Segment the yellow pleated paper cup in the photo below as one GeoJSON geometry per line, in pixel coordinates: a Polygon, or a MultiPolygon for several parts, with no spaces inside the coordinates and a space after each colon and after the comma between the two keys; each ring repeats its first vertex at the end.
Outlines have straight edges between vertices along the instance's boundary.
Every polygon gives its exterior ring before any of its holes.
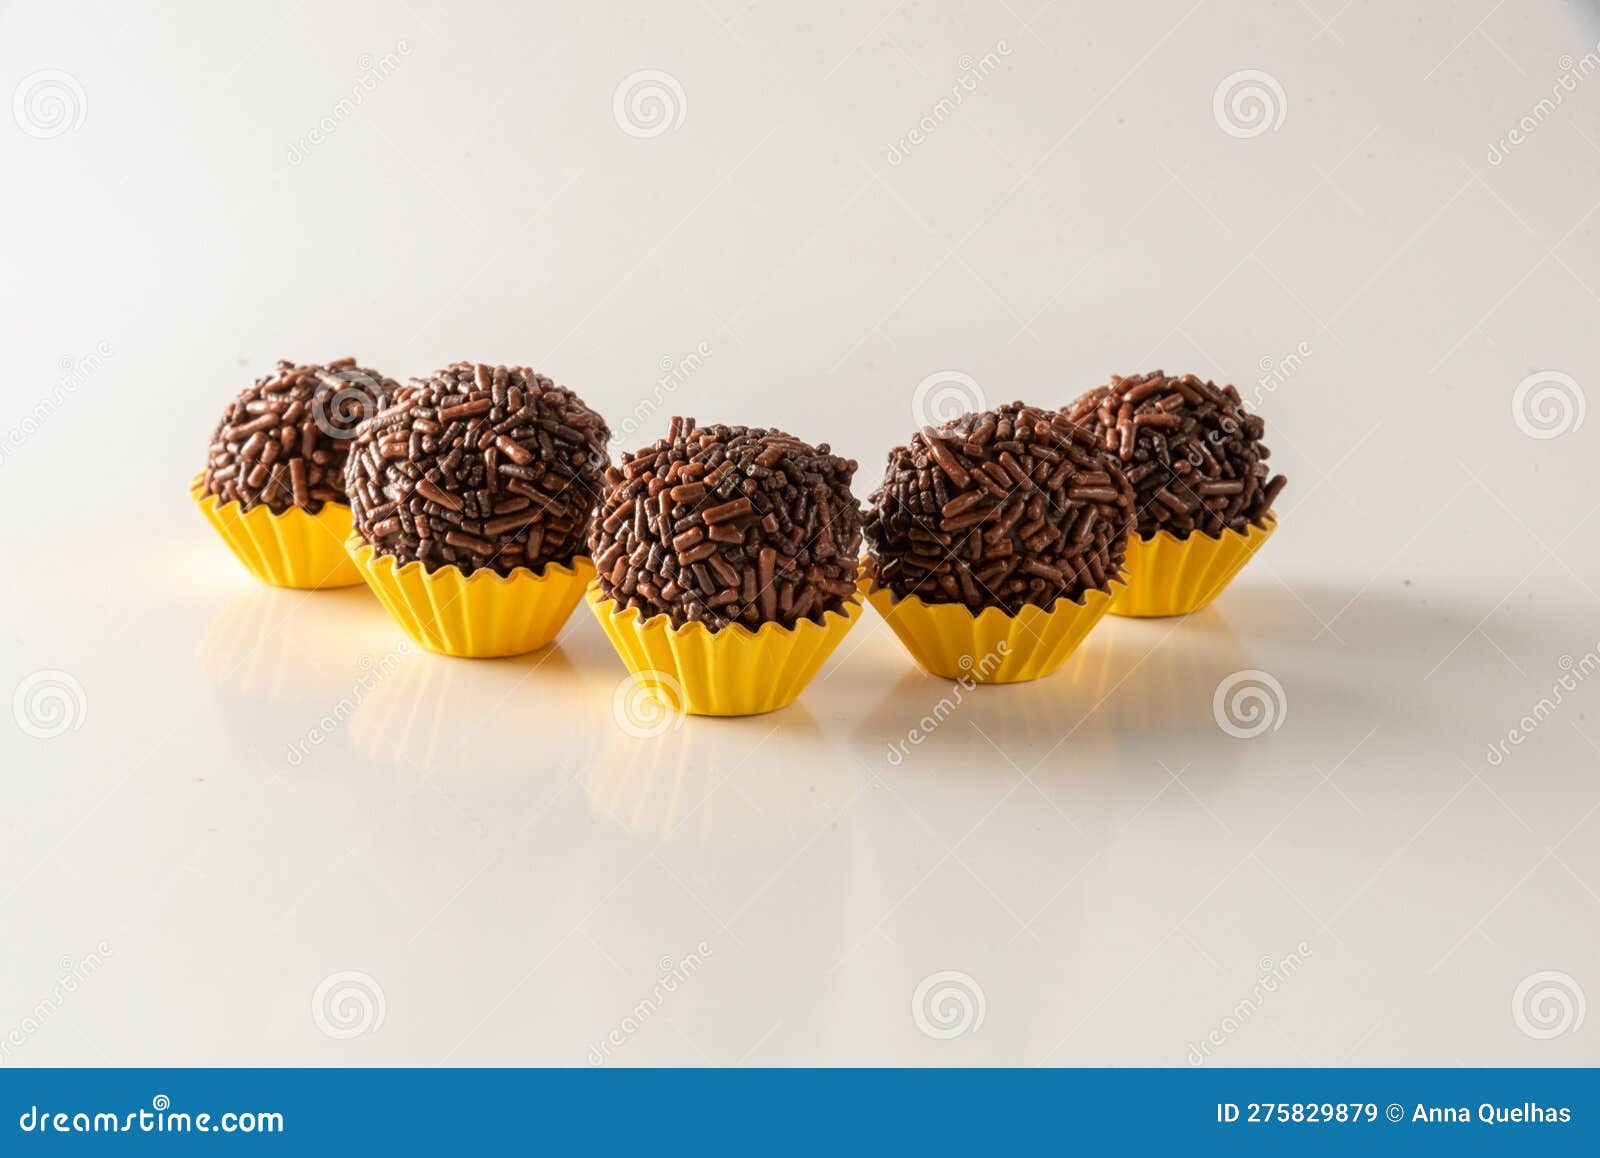
{"type": "Polygon", "coordinates": [[[1062,667],[1111,607],[1114,593],[1098,590],[1086,592],[1078,603],[1062,597],[1050,611],[1028,604],[1015,617],[991,606],[975,616],[966,605],[929,603],[916,596],[901,598],[869,581],[867,597],[918,663],[928,671],[944,678],[987,684],[1002,684],[1030,681],[1050,675],[1062,667]]]}
{"type": "Polygon", "coordinates": [[[223,503],[204,490],[203,476],[197,475],[190,483],[190,497],[227,546],[251,574],[266,584],[295,589],[326,589],[359,585],[363,578],[350,559],[344,545],[352,529],[352,515],[348,505],[326,501],[315,516],[295,507],[279,515],[262,505],[245,512],[238,502],[223,503]]]}
{"type": "Polygon", "coordinates": [[[1215,537],[1196,533],[1182,540],[1163,530],[1148,539],[1135,534],[1129,540],[1125,564],[1127,583],[1111,606],[1111,614],[1135,617],[1156,617],[1182,615],[1198,610],[1213,602],[1272,534],[1277,524],[1269,514],[1263,527],[1251,524],[1245,533],[1226,531],[1215,537]]]}
{"type": "Polygon", "coordinates": [[[846,603],[843,612],[826,611],[823,625],[807,619],[790,628],[768,622],[755,632],[738,623],[716,632],[695,621],[677,628],[665,614],[644,618],[636,608],[623,610],[594,583],[585,594],[590,607],[626,667],[634,674],[635,689],[659,702],[668,712],[715,716],[757,715],[783,708],[795,701],[863,613],[859,594],[846,603]]]}
{"type": "Polygon", "coordinates": [[[400,564],[394,556],[376,554],[358,535],[348,539],[348,554],[375,595],[410,637],[427,650],[455,657],[492,658],[517,655],[543,648],[555,640],[595,573],[589,558],[577,557],[570,566],[549,563],[541,575],[519,566],[507,577],[485,567],[466,574],[453,565],[427,571],[419,560],[400,564]]]}

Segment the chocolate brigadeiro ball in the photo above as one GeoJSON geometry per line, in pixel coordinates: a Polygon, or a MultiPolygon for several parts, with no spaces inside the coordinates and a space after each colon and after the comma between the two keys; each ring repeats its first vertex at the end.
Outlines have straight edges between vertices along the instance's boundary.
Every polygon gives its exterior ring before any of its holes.
{"type": "Polygon", "coordinates": [[[1099,449],[1096,435],[1056,414],[1014,402],[992,410],[966,415],[937,428],[925,427],[905,445],[890,452],[883,486],[873,494],[864,532],[872,549],[877,583],[902,598],[915,595],[926,602],[963,604],[975,613],[992,606],[1014,616],[1028,603],[1049,611],[1060,597],[1075,600],[1087,590],[1104,590],[1121,571],[1133,509],[1133,493],[1117,466],[1099,449]]]}
{"type": "Polygon", "coordinates": [[[275,371],[244,390],[231,402],[213,434],[203,482],[204,491],[223,503],[238,502],[245,511],[263,505],[277,515],[296,508],[315,515],[326,502],[346,503],[344,471],[348,451],[360,422],[382,410],[400,387],[380,372],[358,366],[352,357],[320,365],[279,361],[275,371]]]}
{"type": "Polygon", "coordinates": [[[628,455],[606,473],[606,490],[589,539],[601,589],[623,609],[636,608],[646,618],[665,613],[676,627],[696,621],[715,631],[739,622],[753,629],[771,621],[790,628],[803,618],[823,623],[826,611],[840,611],[855,593],[860,541],[860,508],[849,487],[858,464],[832,454],[827,443],[814,447],[782,431],[726,425],[698,426],[692,418],[672,418],[667,438],[628,455]]]}
{"type": "Polygon", "coordinates": [[[356,530],[377,554],[394,556],[403,564],[420,560],[428,571],[451,564],[467,572],[487,567],[504,576],[521,566],[541,573],[546,562],[567,565],[581,553],[608,460],[606,446],[610,436],[605,421],[570,390],[529,369],[462,362],[402,389],[393,405],[361,425],[350,453],[345,476],[356,530]]]}
{"type": "Polygon", "coordinates": [[[1181,540],[1195,530],[1214,537],[1225,530],[1243,533],[1249,524],[1261,525],[1287,480],[1281,475],[1269,477],[1269,448],[1261,442],[1265,421],[1246,411],[1234,385],[1221,387],[1192,375],[1173,378],[1158,370],[1141,376],[1113,377],[1110,384],[1088,391],[1062,413],[1094,430],[1102,446],[1119,459],[1137,496],[1138,534],[1148,538],[1165,529],[1181,540]]]}

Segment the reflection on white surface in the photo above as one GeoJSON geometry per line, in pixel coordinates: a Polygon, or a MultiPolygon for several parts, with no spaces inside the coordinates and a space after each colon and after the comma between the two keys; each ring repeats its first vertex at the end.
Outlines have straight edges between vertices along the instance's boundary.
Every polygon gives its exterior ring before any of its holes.
{"type": "Polygon", "coordinates": [[[657,737],[639,738],[614,727],[587,773],[587,791],[595,812],[630,833],[666,840],[714,842],[721,836],[758,834],[764,830],[791,831],[796,813],[804,814],[820,801],[843,800],[858,779],[853,770],[830,758],[827,741],[802,702],[771,714],[741,719],[686,718],[681,726],[657,737]],[[803,775],[775,772],[768,745],[785,753],[785,764],[811,770],[803,775]]]}
{"type": "Polygon", "coordinates": [[[1104,746],[1103,756],[1111,758],[1118,736],[1188,730],[1194,725],[1193,704],[1209,698],[1217,676],[1244,665],[1244,653],[1218,611],[1208,610],[1188,619],[1194,629],[1177,636],[1178,620],[1126,620],[1108,617],[1057,673],[1042,680],[1003,686],[973,686],[932,676],[908,661],[870,713],[864,713],[851,734],[861,760],[911,767],[921,758],[939,762],[942,744],[970,745],[973,731],[1016,761],[1031,766],[1068,742],[1104,746]]]}
{"type": "MultiPolygon", "coordinates": [[[[252,702],[279,702],[303,697],[313,699],[341,696],[349,688],[341,666],[319,661],[324,646],[331,653],[342,645],[356,655],[361,638],[352,628],[356,624],[369,625],[385,614],[365,587],[309,592],[269,587],[242,576],[229,585],[234,589],[195,646],[195,659],[214,686],[252,702]]],[[[397,643],[402,639],[397,628],[393,632],[397,643]]]]}
{"type": "Polygon", "coordinates": [[[558,642],[532,654],[502,659],[474,660],[438,655],[415,646],[389,677],[377,681],[351,717],[352,745],[371,761],[426,769],[432,774],[463,775],[482,767],[490,752],[506,752],[506,741],[522,733],[532,738],[529,719],[550,711],[575,733],[586,733],[599,722],[590,698],[580,693],[578,671],[558,642]]]}
{"type": "MultiPolygon", "coordinates": [[[[76,1003],[106,1057],[341,1059],[584,1064],[624,1014],[655,993],[664,960],[701,962],[603,1062],[880,1060],[1138,1060],[1180,1064],[1258,983],[1264,960],[1297,962],[1249,1025],[1200,1051],[1207,1065],[1277,1058],[1279,1029],[1305,1050],[1369,1048],[1399,1019],[1488,1057],[1525,1043],[1582,1052],[1571,1033],[1531,1038],[1503,1018],[1464,1022],[1455,1007],[1477,988],[1502,999],[1522,980],[1559,967],[1582,988],[1594,927],[1567,919],[1593,872],[1583,695],[1500,768],[1481,763],[1484,742],[1523,714],[1521,680],[1492,645],[1470,634],[1470,599],[1298,581],[1292,595],[1274,577],[1293,560],[1280,546],[1211,610],[1182,621],[1107,620],[1062,672],[1031,684],[965,690],[919,671],[884,624],[869,617],[795,707],[742,721],[689,718],[648,739],[618,724],[613,696],[626,673],[593,623],[579,615],[551,650],[513,659],[469,662],[412,650],[390,666],[395,626],[364,596],[287,602],[242,581],[146,604],[153,632],[116,637],[104,665],[171,673],[113,697],[97,668],[81,668],[86,726],[47,743],[63,762],[53,779],[13,780],[19,810],[47,816],[73,797],[86,835],[70,862],[26,836],[6,852],[18,936],[113,951],[76,1003]],[[1246,669],[1272,673],[1287,699],[1281,726],[1242,740],[1217,725],[1212,700],[1219,683],[1246,669]],[[144,764],[105,759],[129,703],[158,720],[187,681],[205,704],[144,764]],[[319,986],[353,975],[385,1012],[348,1036],[324,1033],[306,1009],[319,986]],[[138,994],[164,991],[180,958],[186,1003],[154,1027],[138,994]],[[1557,851],[1508,901],[1488,912],[1549,846],[1557,851]],[[948,1007],[916,1020],[912,997],[924,988],[948,1007]],[[64,909],[55,898],[67,887],[92,896],[64,909]],[[1338,1028],[1312,1011],[1345,1002],[1338,1028]],[[225,1029],[199,1011],[228,1008],[225,1029]],[[1445,977],[1453,997],[1427,997],[1445,977]]],[[[1566,616],[1523,610],[1517,657],[1537,689],[1543,653],[1582,655],[1566,616]]],[[[32,1059],[74,1057],[64,1036],[42,1033],[27,1044],[32,1059]]],[[[1534,585],[1555,606],[1581,589],[1552,572],[1534,585]]],[[[47,979],[24,970],[11,984],[20,1002],[47,979]]],[[[1393,1041],[1380,1056],[1429,1058],[1393,1041]]]]}
{"type": "MultiPolygon", "coordinates": [[[[604,1063],[1188,1064],[1200,1042],[1204,1064],[1559,1064],[1600,1062],[1600,679],[1563,686],[1600,646],[1593,356],[1600,159],[1576,98],[1493,164],[1483,159],[1563,57],[1593,50],[1592,6],[1503,4],[1491,12],[1294,4],[1254,35],[1291,110],[1274,130],[1239,138],[1217,126],[1212,96],[1241,67],[1237,13],[1222,5],[975,5],[932,0],[885,14],[793,7],[317,7],[247,24],[243,9],[204,24],[154,12],[122,29],[117,53],[76,54],[89,115],[56,141],[0,131],[9,278],[0,280],[5,401],[0,541],[12,546],[0,616],[14,720],[0,730],[0,1039],[54,990],[63,958],[100,964],[8,1061],[20,1064],[584,1064],[609,1031],[651,1003],[604,1063]],[[777,425],[860,460],[859,496],[912,428],[919,382],[961,380],[985,398],[1057,405],[1115,372],[1192,370],[1235,383],[1266,415],[1274,462],[1290,479],[1273,539],[1213,608],[1181,621],[1106,620],[1057,676],[964,694],[916,669],[880,618],[866,615],[794,708],[749,721],[693,720],[644,741],[617,726],[613,697],[627,673],[583,607],[548,652],[493,662],[399,653],[400,632],[366,592],[275,592],[252,582],[197,516],[184,491],[225,397],[278,358],[348,355],[403,379],[463,357],[532,364],[575,387],[634,445],[661,435],[670,416],[777,425]],[[300,164],[276,163],[262,142],[295,142],[350,82],[349,62],[404,39],[413,57],[300,164]],[[617,130],[611,96],[642,65],[668,61],[688,100],[682,123],[651,141],[617,130]],[[1005,63],[913,149],[899,148],[960,64],[1006,39],[1005,63]],[[1216,690],[1241,673],[1266,673],[1282,696],[1271,727],[1219,727],[1216,690]],[[67,690],[74,726],[28,715],[28,690],[67,690]],[[1562,384],[1567,410],[1531,419],[1532,382],[1562,384]],[[314,1014],[334,992],[358,995],[349,1020],[314,1014]],[[528,43],[562,45],[553,68],[527,69],[528,43]],[[654,987],[693,956],[696,967],[658,1003],[654,987]],[[1252,1013],[1216,1045],[1208,1036],[1248,1000],[1252,1013]],[[370,195],[329,197],[357,173],[370,195]]],[[[66,2],[13,6],[4,19],[20,76],[97,23],[66,2]]]]}

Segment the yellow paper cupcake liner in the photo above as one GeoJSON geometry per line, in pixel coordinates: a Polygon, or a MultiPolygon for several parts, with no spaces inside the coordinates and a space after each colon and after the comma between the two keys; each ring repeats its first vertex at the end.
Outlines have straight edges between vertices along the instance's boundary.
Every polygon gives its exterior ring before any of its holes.
{"type": "Polygon", "coordinates": [[[1182,540],[1163,530],[1150,538],[1130,536],[1125,565],[1127,583],[1111,606],[1111,614],[1138,617],[1178,616],[1202,609],[1217,597],[1266,541],[1277,525],[1269,514],[1265,527],[1250,525],[1246,533],[1225,531],[1219,538],[1195,533],[1182,540]]]}
{"type": "Polygon", "coordinates": [[[346,504],[326,502],[315,516],[295,507],[279,515],[262,505],[245,512],[238,502],[219,503],[217,496],[205,493],[202,475],[196,475],[190,485],[191,499],[237,558],[256,578],[269,585],[300,589],[339,588],[361,584],[362,578],[343,546],[352,529],[351,510],[346,504]]]}
{"type": "Polygon", "coordinates": [[[428,571],[416,560],[400,565],[394,556],[378,555],[358,536],[352,536],[347,543],[349,556],[381,603],[414,641],[430,651],[457,657],[484,658],[511,656],[537,650],[554,641],[595,573],[590,559],[577,557],[570,566],[548,563],[541,576],[519,566],[507,577],[485,567],[466,574],[452,565],[428,571]]]}
{"type": "Polygon", "coordinates": [[[1051,611],[1025,604],[1019,615],[1012,616],[997,608],[986,608],[976,616],[965,605],[929,603],[916,596],[902,598],[868,580],[863,580],[870,603],[884,618],[916,661],[929,672],[944,678],[990,684],[1024,682],[1048,676],[1062,667],[1112,605],[1112,592],[1088,591],[1079,602],[1059,598],[1051,611]]]}
{"type": "Polygon", "coordinates": [[[635,691],[652,698],[669,713],[721,716],[757,715],[786,707],[797,698],[858,619],[863,611],[859,594],[846,604],[843,613],[827,611],[824,625],[803,619],[792,629],[768,622],[756,632],[737,624],[715,632],[698,622],[675,628],[664,614],[645,619],[637,609],[619,610],[616,601],[605,596],[597,583],[591,584],[585,598],[616,651],[635,678],[635,691]]]}

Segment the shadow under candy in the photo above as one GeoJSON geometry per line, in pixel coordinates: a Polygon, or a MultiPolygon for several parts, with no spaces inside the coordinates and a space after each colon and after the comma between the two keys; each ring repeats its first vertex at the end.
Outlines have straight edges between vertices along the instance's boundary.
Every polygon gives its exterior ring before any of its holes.
{"type": "Polygon", "coordinates": [[[1089,734],[1180,736],[1199,728],[1212,726],[1211,699],[1218,680],[1235,671],[1255,666],[1257,660],[1226,618],[1215,606],[1171,619],[1115,619],[1098,642],[1110,660],[1093,702],[1084,705],[1085,717],[1078,730],[1089,734]]]}
{"type": "Polygon", "coordinates": [[[1040,768],[1091,777],[1111,773],[1126,762],[1151,763],[1141,752],[1152,745],[1166,754],[1173,742],[1216,732],[1211,700],[1218,682],[1230,673],[1254,666],[1250,653],[1220,611],[1212,608],[1170,619],[1105,619],[1059,671],[1036,681],[986,686],[971,680],[948,680],[925,673],[911,662],[851,731],[847,740],[863,766],[871,769],[931,767],[947,775],[960,766],[978,775],[1014,775],[1011,764],[1029,774],[1040,768]]]}

